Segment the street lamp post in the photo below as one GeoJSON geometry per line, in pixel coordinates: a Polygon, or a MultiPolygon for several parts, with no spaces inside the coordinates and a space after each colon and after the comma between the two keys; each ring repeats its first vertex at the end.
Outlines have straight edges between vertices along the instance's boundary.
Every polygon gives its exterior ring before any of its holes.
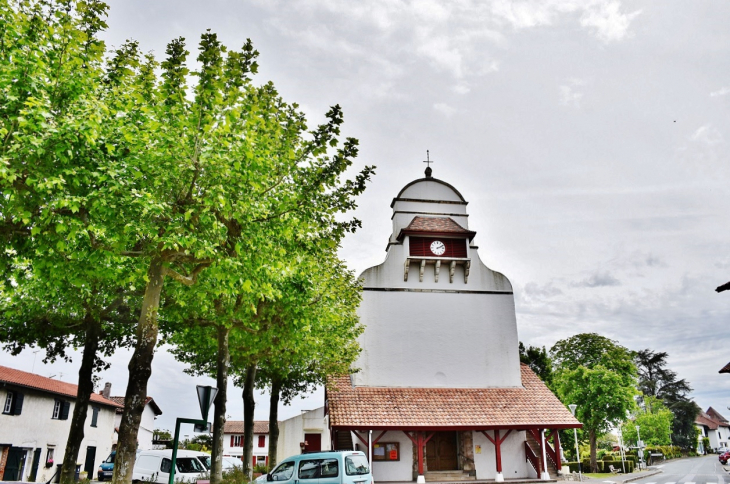
{"type": "Polygon", "coordinates": [[[643,467],[643,451],[641,443],[640,434],[640,426],[636,424],[637,436],[637,442],[639,461],[639,465],[640,471],[643,467]]]}
{"type": "Polygon", "coordinates": [[[196,386],[202,419],[177,418],[176,421],[171,462],[171,467],[168,484],[174,484],[174,479],[176,467],[176,461],[179,439],[180,425],[183,423],[191,423],[196,425],[207,426],[207,419],[209,410],[219,390],[215,387],[198,385],[196,386]]]}
{"type": "MultiPolygon", "coordinates": [[[[576,450],[576,455],[578,466],[579,474],[579,478],[582,482],[581,460],[580,462],[579,446],[577,436],[577,430],[578,429],[574,428],[574,435],[576,450]]],[[[574,417],[576,412],[577,406],[576,404],[570,404],[569,407],[574,417]]]]}

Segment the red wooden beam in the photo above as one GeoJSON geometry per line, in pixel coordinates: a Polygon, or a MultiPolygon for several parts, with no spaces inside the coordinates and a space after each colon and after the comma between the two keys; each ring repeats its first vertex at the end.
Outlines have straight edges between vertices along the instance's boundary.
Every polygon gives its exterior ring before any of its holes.
{"type": "Polygon", "coordinates": [[[550,433],[552,433],[555,450],[556,457],[555,462],[557,470],[559,471],[562,469],[561,462],[561,446],[559,432],[555,429],[550,433]]]}
{"type": "Polygon", "coordinates": [[[359,432],[355,431],[354,433],[361,442],[367,447],[368,447],[368,442],[361,436],[359,432]]]}
{"type": "Polygon", "coordinates": [[[388,431],[389,430],[384,430],[378,437],[373,440],[373,445],[377,443],[388,431]]]}

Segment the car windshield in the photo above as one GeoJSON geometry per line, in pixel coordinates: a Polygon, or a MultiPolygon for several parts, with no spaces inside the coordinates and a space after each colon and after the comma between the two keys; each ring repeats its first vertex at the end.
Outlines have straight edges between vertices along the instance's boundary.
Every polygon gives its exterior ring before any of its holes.
{"type": "Polygon", "coordinates": [[[347,475],[362,475],[370,473],[368,462],[364,455],[352,455],[345,457],[345,466],[347,475]]]}
{"type": "Polygon", "coordinates": [[[114,453],[113,453],[108,456],[108,458],[103,462],[108,463],[114,463],[116,454],[114,453]]]}
{"type": "Polygon", "coordinates": [[[211,466],[211,457],[202,455],[197,457],[197,458],[203,465],[207,470],[209,470],[211,466]]]}
{"type": "Polygon", "coordinates": [[[194,473],[206,471],[201,463],[195,458],[176,458],[176,467],[178,472],[185,473],[194,473]]]}

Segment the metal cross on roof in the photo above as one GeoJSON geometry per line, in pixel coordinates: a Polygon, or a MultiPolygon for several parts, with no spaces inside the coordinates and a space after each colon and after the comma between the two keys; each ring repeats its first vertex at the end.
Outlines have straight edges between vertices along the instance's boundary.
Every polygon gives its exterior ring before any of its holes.
{"type": "Polygon", "coordinates": [[[427,152],[427,160],[422,161],[426,163],[427,163],[427,167],[425,171],[426,178],[431,177],[432,171],[432,169],[430,167],[430,163],[435,162],[432,160],[430,160],[430,154],[428,149],[427,152]]]}

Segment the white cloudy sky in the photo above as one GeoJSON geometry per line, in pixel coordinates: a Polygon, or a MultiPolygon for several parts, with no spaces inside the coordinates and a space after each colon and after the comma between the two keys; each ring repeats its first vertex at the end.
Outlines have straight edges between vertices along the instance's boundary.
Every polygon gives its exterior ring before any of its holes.
{"type": "MultiPolygon", "coordinates": [[[[529,344],[550,346],[557,340],[579,332],[599,332],[632,349],[668,351],[671,367],[691,382],[697,403],[722,409],[730,405],[730,376],[716,373],[730,358],[730,293],[715,294],[715,287],[730,280],[730,157],[727,152],[730,129],[730,3],[717,1],[511,0],[402,1],[268,0],[233,1],[119,0],[111,3],[107,40],[113,46],[130,37],[160,57],[168,40],[183,35],[194,52],[199,34],[210,27],[227,45],[238,48],[249,36],[261,53],[259,81],[273,80],[286,100],[298,102],[316,123],[331,104],[342,104],[346,117],[345,134],[359,138],[362,150],[356,165],[377,164],[377,173],[356,212],[365,227],[346,242],[341,254],[356,272],[382,261],[390,226],[390,201],[406,183],[421,176],[426,148],[432,152],[434,175],[456,186],[469,201],[470,222],[486,265],[507,275],[514,285],[520,339],[529,344]]],[[[164,351],[157,355],[149,391],[165,412],[159,421],[162,428],[172,428],[175,417],[197,414],[193,380],[164,351]]],[[[113,383],[114,394],[124,394],[128,354],[119,353],[102,379],[113,383]]],[[[64,371],[63,380],[73,381],[76,365],[42,367],[39,357],[35,372],[46,375],[64,371]]],[[[282,410],[283,418],[322,404],[322,395],[282,410]]],[[[27,352],[7,364],[30,371],[34,354],[27,352]]],[[[241,420],[240,390],[234,389],[228,413],[241,420]]],[[[257,418],[266,418],[266,397],[260,397],[257,418]]]]}

